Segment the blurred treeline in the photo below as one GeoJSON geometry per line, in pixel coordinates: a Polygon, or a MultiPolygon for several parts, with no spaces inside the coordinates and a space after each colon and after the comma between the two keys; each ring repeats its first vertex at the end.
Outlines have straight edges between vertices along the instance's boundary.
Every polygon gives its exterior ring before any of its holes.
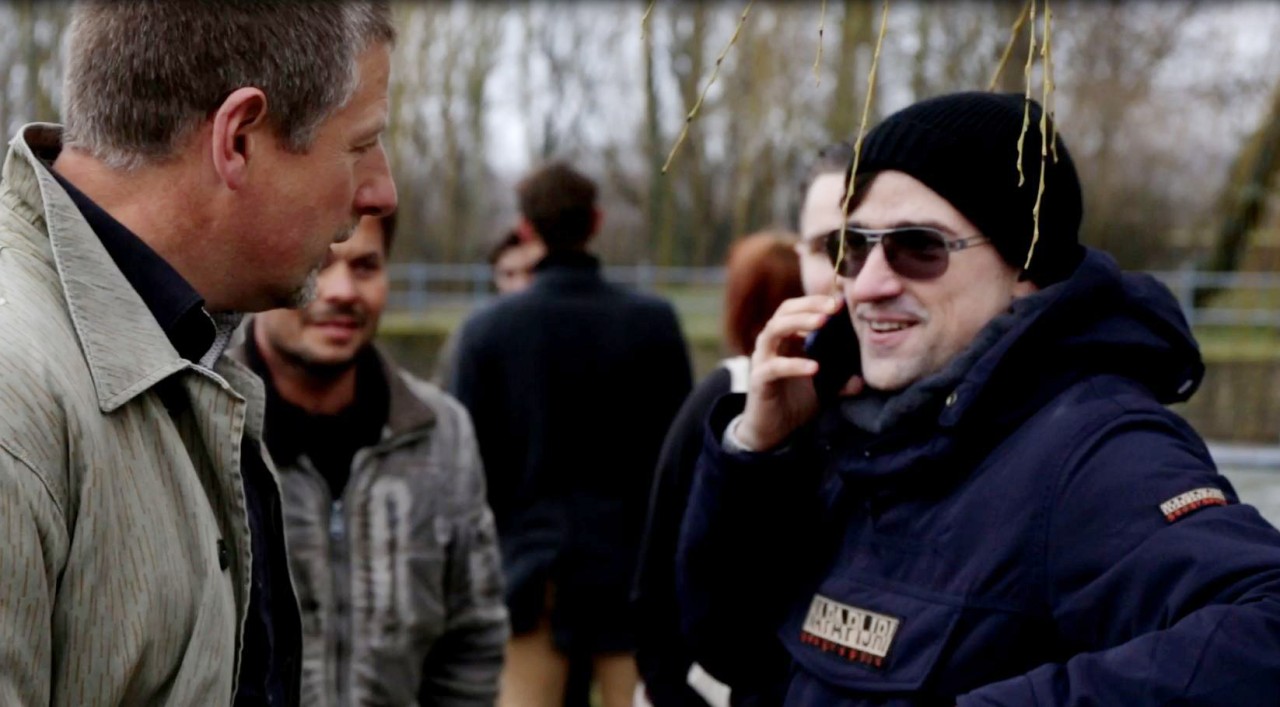
{"type": "MultiPolygon", "coordinates": [[[[549,157],[567,157],[600,179],[607,218],[599,248],[611,263],[718,265],[730,239],[762,227],[792,224],[805,164],[822,144],[857,134],[880,17],[880,2],[755,2],[668,174],[660,168],[748,3],[657,1],[643,23],[647,0],[591,2],[401,2],[395,6],[402,34],[393,59],[392,124],[386,142],[400,190],[402,229],[397,260],[476,261],[515,215],[511,186],[529,166],[549,157]]],[[[1129,267],[1279,267],[1275,174],[1280,163],[1280,44],[1280,7],[1272,2],[1091,1],[1051,2],[1057,119],[1086,185],[1085,241],[1111,250],[1129,267]]],[[[921,97],[956,90],[987,88],[1023,1],[917,2],[892,0],[871,120],[921,97]]],[[[9,136],[23,121],[56,119],[59,107],[60,45],[69,8],[60,2],[0,0],[0,125],[9,136]]],[[[1025,27],[998,84],[1000,90],[1024,91],[1027,38],[1025,27]]],[[[1040,69],[1036,63],[1032,95],[1040,98],[1040,69]]]]}

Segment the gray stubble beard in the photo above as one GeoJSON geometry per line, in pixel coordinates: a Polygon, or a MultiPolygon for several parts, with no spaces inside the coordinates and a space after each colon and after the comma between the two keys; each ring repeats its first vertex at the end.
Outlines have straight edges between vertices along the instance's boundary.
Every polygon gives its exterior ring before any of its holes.
{"type": "MultiPolygon", "coordinates": [[[[325,265],[324,260],[313,268],[307,275],[304,281],[289,297],[289,302],[286,306],[290,308],[300,309],[310,304],[316,297],[318,289],[318,278],[325,265]]],[[[330,243],[341,243],[352,238],[359,223],[358,218],[357,220],[337,233],[330,243]]]]}
{"type": "Polygon", "coordinates": [[[303,283],[290,294],[287,307],[297,309],[303,308],[310,304],[316,297],[318,288],[318,277],[323,265],[316,265],[307,275],[303,283]]]}

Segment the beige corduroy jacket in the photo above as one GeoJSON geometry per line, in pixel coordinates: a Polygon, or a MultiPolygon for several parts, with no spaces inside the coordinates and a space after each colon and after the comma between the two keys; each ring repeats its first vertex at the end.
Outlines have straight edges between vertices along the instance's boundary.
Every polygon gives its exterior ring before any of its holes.
{"type": "Polygon", "coordinates": [[[262,384],[245,368],[223,356],[211,371],[181,358],[41,159],[51,160],[59,150],[60,128],[30,124],[14,139],[0,175],[0,544],[0,705],[104,706],[109,705],[229,705],[232,699],[250,586],[250,536],[240,468],[241,453],[261,454],[262,384]]]}

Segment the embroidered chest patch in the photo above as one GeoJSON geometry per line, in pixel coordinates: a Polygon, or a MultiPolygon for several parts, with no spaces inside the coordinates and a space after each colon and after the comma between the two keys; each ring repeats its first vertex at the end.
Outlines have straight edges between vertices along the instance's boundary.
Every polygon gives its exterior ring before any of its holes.
{"type": "Polygon", "coordinates": [[[1228,501],[1224,493],[1220,489],[1209,487],[1191,490],[1179,495],[1161,504],[1159,509],[1170,523],[1200,508],[1213,505],[1223,506],[1228,505],[1228,501]]]}
{"type": "Polygon", "coordinates": [[[865,665],[880,668],[886,660],[901,622],[899,618],[847,605],[819,595],[815,595],[803,625],[800,638],[801,642],[865,665]]]}

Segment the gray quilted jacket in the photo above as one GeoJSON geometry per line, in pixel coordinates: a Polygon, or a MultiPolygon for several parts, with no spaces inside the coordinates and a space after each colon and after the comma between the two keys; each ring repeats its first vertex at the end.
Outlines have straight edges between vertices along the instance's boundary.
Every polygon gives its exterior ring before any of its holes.
{"type": "MultiPolygon", "coordinates": [[[[379,444],[357,451],[342,498],[333,499],[326,481],[303,455],[295,462],[279,461],[291,570],[302,614],[303,652],[301,704],[313,707],[444,705],[492,705],[495,699],[508,628],[494,520],[485,500],[484,476],[469,415],[454,399],[381,358],[391,397],[388,418],[379,444]]],[[[242,362],[246,358],[242,346],[230,354],[242,362]]]]}

